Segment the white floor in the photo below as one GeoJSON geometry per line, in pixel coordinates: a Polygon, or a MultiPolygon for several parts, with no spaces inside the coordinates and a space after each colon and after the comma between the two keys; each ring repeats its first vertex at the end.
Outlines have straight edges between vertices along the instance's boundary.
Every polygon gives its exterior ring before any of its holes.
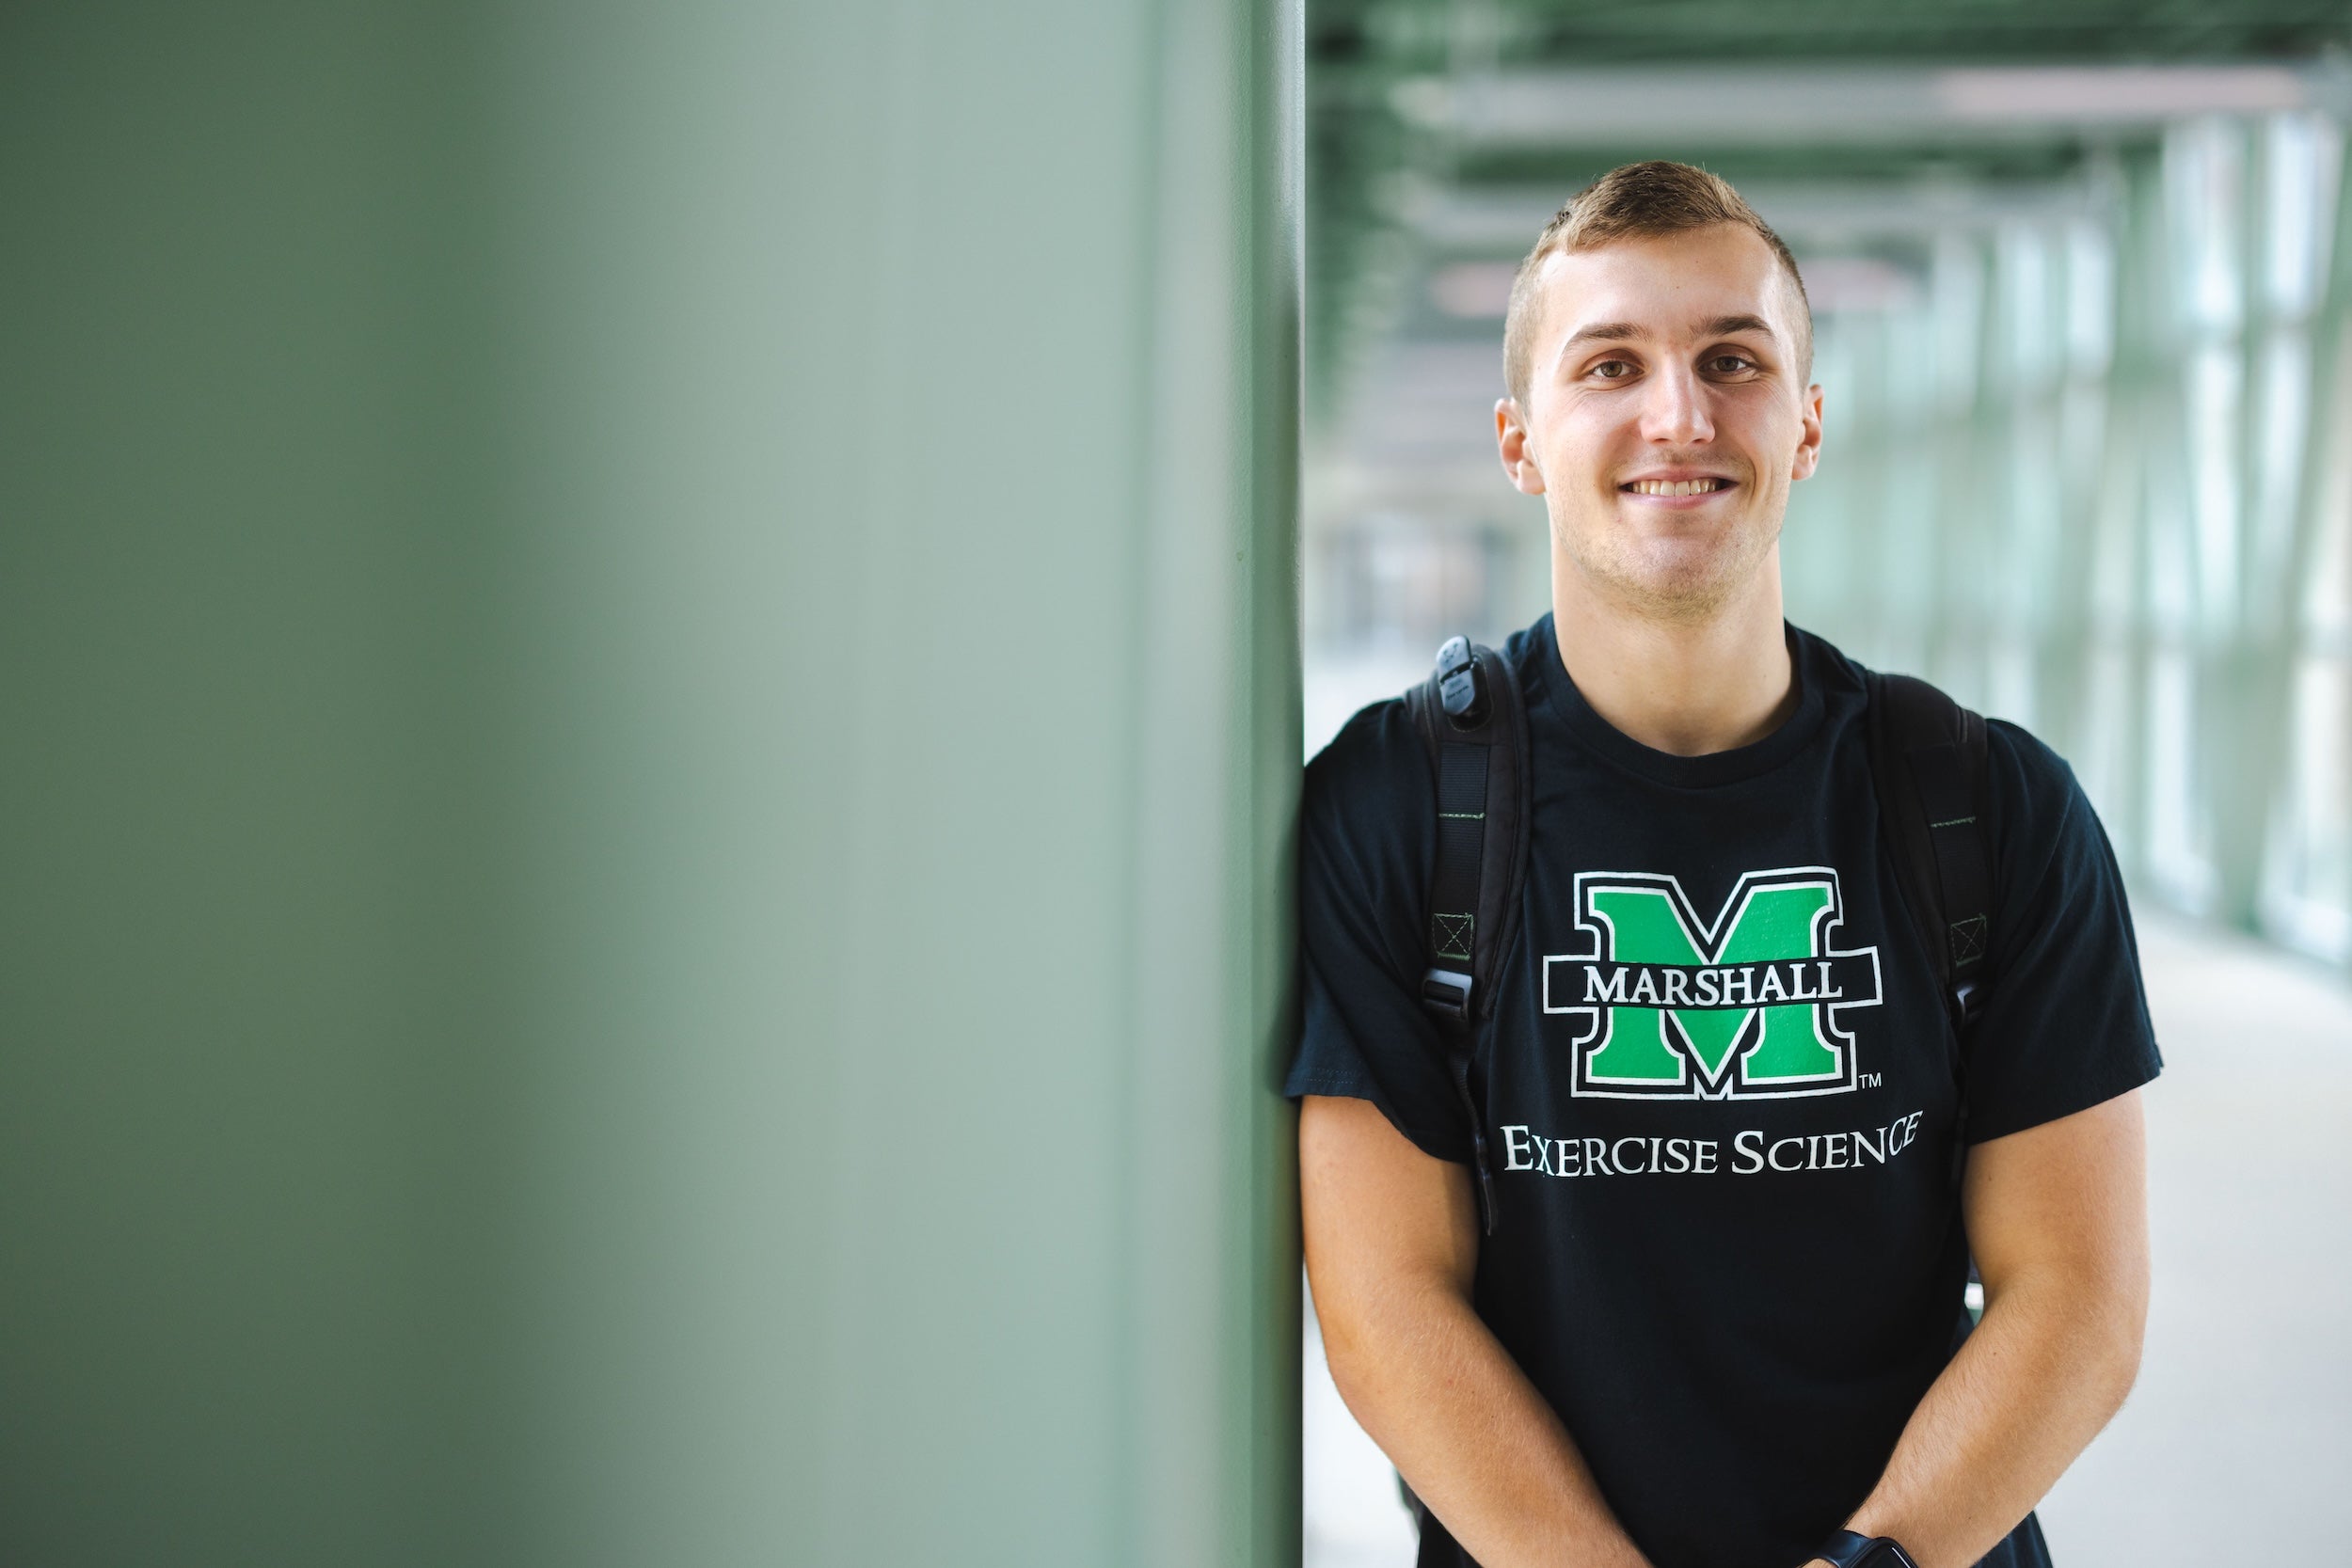
{"type": "MultiPolygon", "coordinates": [[[[2143,964],[2168,1071],[2148,1092],[2155,1289],[2141,1381],[2129,1403],[2042,1506],[2042,1520],[2060,1568],[2185,1568],[2249,1554],[2261,1560],[2352,1566],[2352,988],[2342,978],[2256,945],[2143,916],[2143,964]]],[[[1309,1316],[1305,1410],[1306,1568],[1407,1568],[1413,1535],[1387,1464],[1349,1417],[1329,1382],[1309,1316]]]]}
{"type": "Polygon", "coordinates": [[[1303,1568],[1411,1568],[1415,1551],[1415,1530],[1400,1497],[1397,1477],[1370,1437],[1355,1423],[1330,1380],[1310,1299],[1306,1319],[1302,1422],[1304,1531],[1303,1568]]]}

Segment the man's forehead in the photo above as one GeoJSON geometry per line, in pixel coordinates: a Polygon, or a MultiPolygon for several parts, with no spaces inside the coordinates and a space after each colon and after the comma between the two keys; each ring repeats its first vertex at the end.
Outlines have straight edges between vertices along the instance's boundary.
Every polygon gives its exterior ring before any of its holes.
{"type": "Polygon", "coordinates": [[[1547,335],[1560,341],[1574,336],[1683,338],[1718,335],[1737,317],[1784,337],[1793,292],[1777,259],[1759,236],[1742,227],[1724,225],[1674,235],[1629,237],[1575,252],[1556,252],[1547,258],[1538,279],[1546,301],[1547,335]]]}

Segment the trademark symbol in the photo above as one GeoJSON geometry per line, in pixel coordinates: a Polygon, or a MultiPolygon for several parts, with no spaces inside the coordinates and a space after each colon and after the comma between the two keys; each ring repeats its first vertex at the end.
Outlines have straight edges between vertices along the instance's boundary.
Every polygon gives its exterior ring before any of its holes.
{"type": "Polygon", "coordinates": [[[1883,1085],[1883,1074],[1873,1072],[1859,1074],[1860,1086],[1867,1088],[1875,1088],[1883,1085]]]}

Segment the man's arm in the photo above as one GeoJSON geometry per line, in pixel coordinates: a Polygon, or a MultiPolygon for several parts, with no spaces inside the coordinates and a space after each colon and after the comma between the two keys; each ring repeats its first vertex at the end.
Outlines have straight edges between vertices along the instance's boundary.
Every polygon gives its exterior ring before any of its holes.
{"type": "Polygon", "coordinates": [[[2073,1115],[1977,1146],[1969,1154],[1963,1192],[1963,1214],[1986,1295],[1982,1321],[1914,1412],[1881,1480],[1849,1525],[1861,1534],[1894,1536],[1926,1568],[1966,1568],[2011,1530],[2120,1407],[2137,1371],[2149,1289],[2142,1109],[2135,1090],[2073,1115]]]}
{"type": "Polygon", "coordinates": [[[1645,1568],[1645,1560],[1612,1515],[1565,1428],[1471,1308],[1471,1288],[1479,1236],[1465,1168],[1422,1153],[1367,1101],[1308,1095],[1298,1128],[1306,1262],[1334,1383],[1356,1418],[1460,1544],[1486,1568],[1645,1568]]]}

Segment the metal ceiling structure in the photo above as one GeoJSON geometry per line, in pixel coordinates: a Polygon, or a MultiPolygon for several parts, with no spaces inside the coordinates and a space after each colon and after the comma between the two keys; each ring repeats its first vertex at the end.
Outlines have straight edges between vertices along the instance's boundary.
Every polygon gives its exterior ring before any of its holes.
{"type": "Polygon", "coordinates": [[[2248,0],[2220,7],[2204,0],[1486,0],[1477,4],[1400,4],[1393,0],[1334,0],[1309,8],[1310,59],[1314,64],[1390,53],[1438,65],[1477,49],[1538,63],[1613,64],[1705,55],[1732,59],[1789,61],[1918,59],[1958,56],[2035,63],[2056,60],[2116,62],[2296,59],[2316,55],[2345,43],[2347,23],[2342,7],[2324,0],[2248,0]]]}
{"type": "Polygon", "coordinates": [[[1557,200],[1609,166],[1643,156],[1703,163],[1745,188],[1753,182],[1836,180],[1905,188],[2066,181],[2091,160],[2153,142],[2163,124],[2196,112],[2255,113],[2345,104],[2352,56],[2352,8],[2315,0],[2129,4],[2014,0],[1325,0],[1308,8],[1311,309],[1313,406],[1327,414],[1355,349],[1384,323],[1413,251],[1398,231],[1418,180],[1463,190],[1541,189],[1557,200]]]}
{"type": "Polygon", "coordinates": [[[2343,960],[2352,952],[2352,477],[2337,463],[2349,269],[2343,127],[2352,119],[2352,8],[2276,0],[2246,5],[1685,3],[1555,5],[1332,0],[1309,9],[1310,635],[1327,647],[1380,630],[1416,647],[1439,620],[1497,633],[1541,609],[1542,522],[1495,479],[1486,407],[1500,388],[1499,322],[1512,267],[1554,208],[1600,171],[1645,156],[1697,162],[1731,179],[1790,242],[1808,280],[1832,420],[1822,472],[1792,503],[1786,553],[1792,614],[1868,659],[1930,674],[1979,706],[2026,721],[2077,763],[2137,881],[2170,902],[2343,960]]]}

